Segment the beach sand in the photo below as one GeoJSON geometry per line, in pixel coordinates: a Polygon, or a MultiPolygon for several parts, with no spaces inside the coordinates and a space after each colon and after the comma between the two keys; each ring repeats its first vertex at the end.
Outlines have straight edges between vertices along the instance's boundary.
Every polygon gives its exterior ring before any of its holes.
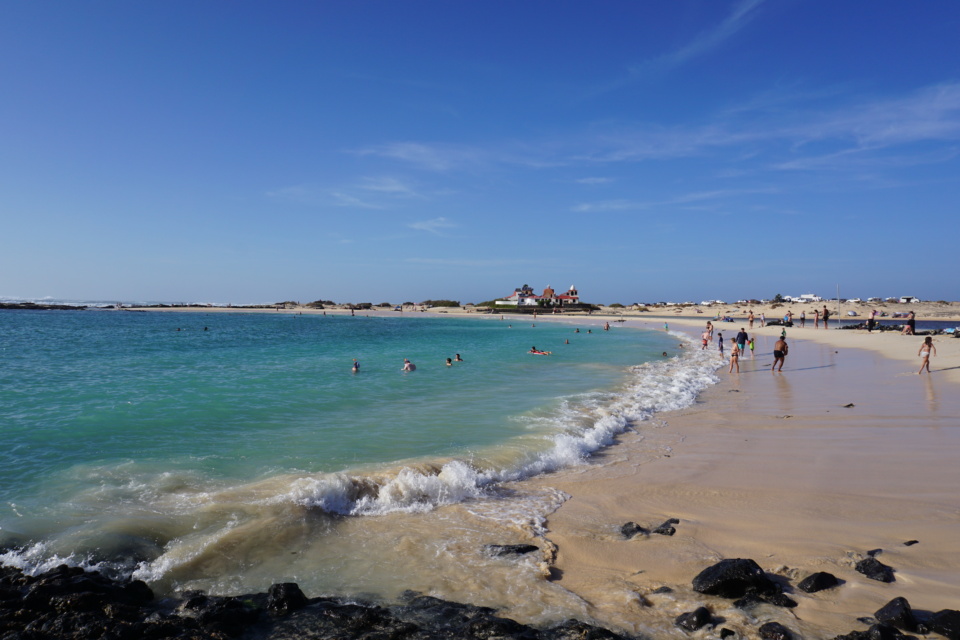
{"type": "MultiPolygon", "coordinates": [[[[960,364],[960,340],[939,337],[931,375],[917,375],[920,337],[852,331],[788,329],[789,355],[782,373],[771,373],[772,348],[780,327],[758,328],[756,356],[742,358],[740,375],[717,370],[722,382],[706,391],[694,407],[662,415],[658,427],[643,426],[597,460],[588,471],[566,471],[532,481],[566,491],[572,497],[549,518],[547,538],[557,546],[556,581],[588,601],[598,620],[638,631],[667,627],[673,616],[705,603],[732,628],[744,631],[774,619],[810,638],[827,638],[867,626],[855,621],[901,595],[918,610],[956,608],[960,598],[960,555],[956,544],[960,531],[960,467],[954,462],[960,441],[960,394],[956,393],[960,364]],[[692,593],[689,582],[705,567],[723,558],[754,558],[765,570],[787,577],[792,585],[813,572],[828,571],[845,582],[837,588],[815,594],[789,593],[800,605],[791,610],[764,605],[748,615],[730,606],[730,601],[692,593]],[[873,549],[884,550],[876,557],[896,570],[896,582],[884,585],[855,572],[853,565],[873,549]],[[618,527],[631,520],[649,529],[672,517],[681,520],[673,537],[654,535],[624,540],[618,527]],[[673,594],[649,595],[661,585],[675,589],[673,594]]],[[[700,335],[703,319],[670,319],[670,327],[700,335]]],[[[728,343],[741,323],[718,323],[728,343]]],[[[644,324],[662,330],[661,319],[644,324]]]]}
{"type": "MultiPolygon", "coordinates": [[[[895,597],[905,596],[915,609],[935,611],[960,604],[960,495],[960,467],[955,462],[960,438],[960,339],[938,335],[931,374],[918,375],[920,337],[851,330],[814,330],[809,320],[806,328],[788,328],[790,351],[782,373],[771,373],[772,349],[781,327],[746,329],[757,338],[756,355],[741,358],[741,374],[728,374],[726,363],[716,372],[721,380],[688,409],[659,415],[579,467],[523,481],[525,489],[561,490],[570,496],[549,518],[542,545],[557,547],[550,580],[584,601],[586,613],[602,624],[658,637],[685,635],[672,622],[675,616],[705,603],[725,626],[752,638],[761,623],[775,619],[806,638],[829,638],[868,626],[855,619],[868,616],[895,597]],[[784,576],[788,594],[800,604],[794,610],[762,605],[746,613],[732,607],[730,601],[693,593],[690,582],[702,569],[724,558],[753,558],[768,572],[784,576]],[[853,570],[855,562],[878,548],[878,559],[896,570],[896,582],[887,584],[871,580],[853,570]],[[629,520],[649,529],[669,518],[679,518],[675,536],[648,535],[625,540],[618,530],[629,520]],[[837,588],[809,595],[794,588],[803,577],[820,570],[832,573],[844,582],[837,588]],[[652,593],[665,585],[671,593],[652,593]]],[[[743,316],[717,309],[700,314],[690,307],[677,314],[619,313],[613,330],[631,327],[677,331],[696,339],[712,314],[743,316]]],[[[912,305],[921,320],[958,318],[960,305],[912,305]]],[[[536,322],[563,322],[597,326],[613,317],[597,314],[581,317],[541,315],[536,322]]],[[[729,343],[744,321],[713,323],[729,343]]],[[[375,310],[357,315],[400,315],[392,310],[375,310]]],[[[463,309],[435,309],[426,313],[464,313],[463,309]]],[[[767,319],[783,314],[782,308],[766,310],[767,319]]],[[[512,613],[523,622],[522,606],[512,613]]]]}

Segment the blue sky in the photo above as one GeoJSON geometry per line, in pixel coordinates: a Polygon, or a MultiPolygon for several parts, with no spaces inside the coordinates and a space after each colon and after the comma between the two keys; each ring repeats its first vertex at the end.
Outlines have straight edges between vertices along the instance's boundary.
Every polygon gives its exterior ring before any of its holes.
{"type": "Polygon", "coordinates": [[[237,302],[325,299],[378,302],[447,298],[476,302],[508,294],[519,285],[577,287],[584,299],[601,303],[835,293],[838,283],[845,297],[903,295],[958,300],[957,216],[960,187],[960,2],[866,0],[497,1],[217,2],[6,2],[0,28],[0,297],[237,302]]]}

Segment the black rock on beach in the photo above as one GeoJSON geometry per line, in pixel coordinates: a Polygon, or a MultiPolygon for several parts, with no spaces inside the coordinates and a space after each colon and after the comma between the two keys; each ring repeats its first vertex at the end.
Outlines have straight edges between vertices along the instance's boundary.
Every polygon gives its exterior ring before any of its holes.
{"type": "Polygon", "coordinates": [[[252,640],[348,640],[357,639],[444,640],[628,640],[627,636],[574,620],[546,629],[528,626],[496,615],[495,609],[451,602],[413,593],[406,594],[402,605],[383,606],[337,598],[307,598],[295,583],[275,584],[267,592],[233,597],[208,596],[200,592],[186,592],[179,597],[156,599],[148,586],[140,581],[125,582],[112,580],[98,573],[63,565],[52,571],[36,576],[25,575],[17,568],[0,567],[0,637],[4,640],[132,640],[172,638],[195,640],[241,638],[252,640]]]}

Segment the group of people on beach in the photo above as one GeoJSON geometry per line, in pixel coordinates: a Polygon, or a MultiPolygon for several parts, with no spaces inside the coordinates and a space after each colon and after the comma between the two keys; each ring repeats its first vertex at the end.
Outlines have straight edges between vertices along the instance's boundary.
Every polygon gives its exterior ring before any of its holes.
{"type": "MultiPolygon", "coordinates": [[[[818,309],[813,309],[814,321],[814,328],[819,330],[822,318],[823,329],[828,329],[828,321],[831,315],[828,307],[824,305],[822,311],[818,309]]],[[[788,310],[784,315],[782,319],[784,324],[791,326],[793,325],[794,314],[792,310],[788,310]]],[[[749,310],[747,318],[749,328],[753,329],[754,322],[756,317],[753,310],[749,310]]],[[[806,316],[805,310],[802,310],[798,318],[800,328],[805,328],[806,316]]],[[[766,325],[766,320],[765,315],[762,311],[759,315],[761,328],[766,325]]]]}
{"type": "MultiPolygon", "coordinates": [[[[755,356],[756,340],[755,336],[751,338],[743,326],[731,342],[731,346],[729,358],[729,373],[740,372],[739,363],[740,358],[749,350],[751,358],[755,356]]],[[[789,350],[786,338],[786,330],[784,327],[778,340],[774,346],[774,361],[770,371],[781,371],[789,350]]],[[[708,321],[705,329],[701,336],[702,345],[701,349],[706,350],[713,339],[714,328],[712,322],[708,321]]],[[[721,359],[724,355],[724,341],[722,332],[718,332],[717,344],[721,359]]]]}

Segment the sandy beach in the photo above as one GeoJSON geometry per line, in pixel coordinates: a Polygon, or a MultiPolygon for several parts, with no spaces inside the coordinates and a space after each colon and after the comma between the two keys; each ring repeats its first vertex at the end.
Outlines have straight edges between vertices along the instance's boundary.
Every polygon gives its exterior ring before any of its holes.
{"type": "MultiPolygon", "coordinates": [[[[936,336],[930,374],[917,375],[920,337],[850,330],[787,329],[790,351],[782,373],[771,373],[772,348],[782,328],[758,326],[761,311],[770,319],[783,313],[781,309],[754,308],[758,320],[751,331],[740,309],[684,309],[679,313],[617,311],[576,317],[540,315],[536,321],[599,325],[614,318],[613,330],[634,327],[663,331],[663,326],[694,339],[686,348],[699,348],[698,336],[713,314],[734,316],[739,321],[713,323],[729,343],[741,326],[758,339],[755,355],[742,357],[740,374],[730,374],[717,352],[719,384],[707,390],[692,408],[660,415],[580,467],[524,481],[526,486],[562,491],[571,497],[550,516],[542,545],[557,547],[550,580],[584,600],[590,615],[600,623],[635,632],[677,633],[672,618],[705,603],[725,626],[753,638],[760,623],[775,619],[807,638],[826,638],[868,627],[856,619],[871,614],[896,596],[906,597],[915,609],[931,611],[956,607],[960,599],[960,557],[955,542],[960,531],[960,471],[954,459],[960,440],[960,339],[936,336]],[[764,605],[744,613],[727,600],[694,594],[689,583],[702,569],[723,558],[753,558],[768,572],[784,577],[787,593],[800,604],[793,610],[764,605]],[[871,580],[853,570],[856,562],[878,548],[877,558],[896,570],[896,582],[887,584],[871,580]],[[679,519],[674,537],[653,535],[624,540],[619,528],[630,520],[650,529],[669,518],[679,519]],[[817,570],[832,573],[842,581],[840,587],[809,595],[790,587],[817,570]],[[671,593],[653,593],[666,585],[671,593]]],[[[913,306],[919,319],[956,319],[960,304],[913,306]]],[[[370,310],[357,315],[398,315],[394,310],[370,310]]],[[[271,313],[323,313],[317,310],[287,309],[271,313]]],[[[432,309],[424,313],[466,313],[461,309],[432,309]]]]}
{"type": "MultiPolygon", "coordinates": [[[[920,337],[860,332],[788,329],[790,352],[782,373],[771,373],[772,347],[781,328],[756,329],[756,356],[742,359],[740,375],[717,369],[722,382],[705,392],[696,406],[665,415],[653,434],[627,436],[588,472],[574,470],[535,480],[572,495],[549,520],[549,538],[558,548],[556,567],[559,582],[592,603],[599,617],[641,632],[652,608],[665,618],[695,608],[705,597],[690,590],[690,580],[704,567],[723,558],[754,558],[766,571],[787,577],[792,585],[813,572],[826,571],[845,581],[839,588],[810,595],[790,589],[799,606],[791,611],[766,605],[752,612],[755,619],[718,598],[706,598],[712,611],[742,632],[773,619],[809,638],[826,638],[865,627],[855,618],[868,616],[896,596],[906,597],[915,608],[932,611],[956,607],[960,594],[960,557],[955,544],[960,528],[959,470],[953,461],[960,438],[958,379],[960,340],[939,338],[931,374],[917,375],[920,337]],[[875,548],[884,550],[876,557],[896,570],[896,583],[875,582],[854,571],[853,564],[875,548]],[[650,529],[670,517],[679,519],[676,535],[623,539],[618,528],[630,520],[650,529]],[[662,585],[675,589],[672,594],[650,595],[662,585]]],[[[670,319],[670,329],[700,335],[702,319],[670,319]]],[[[730,341],[741,323],[717,325],[730,341]]],[[[662,321],[646,321],[646,327],[662,330],[662,321]]]]}

